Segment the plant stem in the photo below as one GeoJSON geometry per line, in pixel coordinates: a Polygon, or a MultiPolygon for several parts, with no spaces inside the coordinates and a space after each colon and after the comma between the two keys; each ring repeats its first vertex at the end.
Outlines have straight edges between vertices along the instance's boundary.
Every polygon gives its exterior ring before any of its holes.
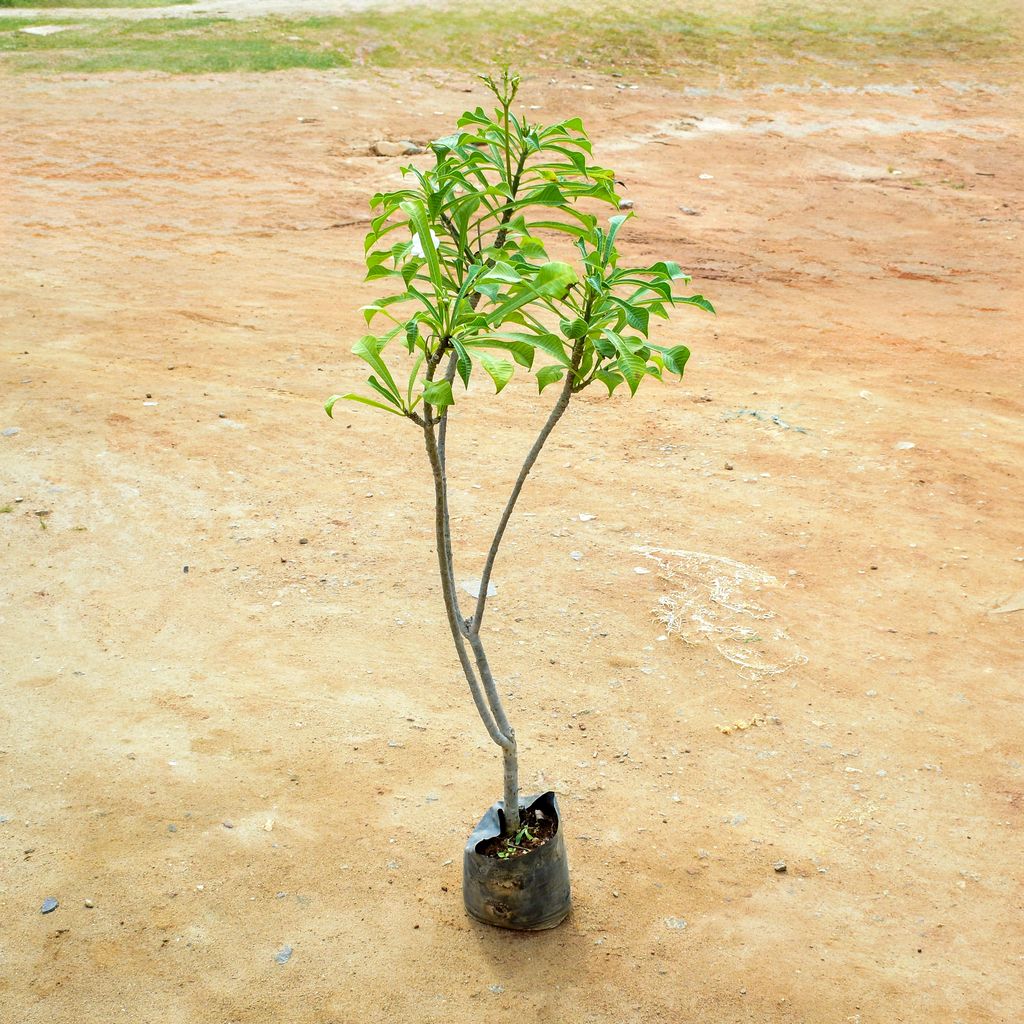
{"type": "Polygon", "coordinates": [[[473,665],[466,647],[463,621],[456,597],[448,537],[448,523],[445,475],[432,422],[431,411],[429,405],[424,409],[427,416],[423,429],[427,452],[433,474],[435,489],[435,537],[444,604],[454,644],[478,712],[492,740],[504,749],[515,744],[499,727],[474,671],[473,665]]]}
{"type": "Polygon", "coordinates": [[[571,362],[572,366],[567,372],[561,392],[537,438],[526,457],[503,512],[489,549],[483,572],[475,610],[470,623],[470,635],[479,635],[486,603],[488,584],[504,533],[526,480],[547,439],[564,413],[572,396],[576,373],[582,357],[583,343],[582,338],[575,345],[571,362]]]}

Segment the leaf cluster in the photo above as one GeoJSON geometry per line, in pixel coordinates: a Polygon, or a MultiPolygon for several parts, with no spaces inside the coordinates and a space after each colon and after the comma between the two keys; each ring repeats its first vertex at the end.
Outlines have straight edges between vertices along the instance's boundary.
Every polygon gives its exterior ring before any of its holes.
{"type": "Polygon", "coordinates": [[[511,111],[520,79],[506,71],[499,79],[484,78],[499,103],[490,114],[480,107],[462,114],[455,132],[432,143],[433,167],[404,166],[407,186],[372,197],[374,216],[365,241],[367,280],[386,281],[395,289],[362,309],[368,329],[384,324],[384,331],[364,335],[353,350],[373,371],[367,381],[374,394],[334,395],[325,406],[329,415],[340,397],[428,424],[437,421],[455,401],[453,385],[458,377],[466,388],[477,366],[491,378],[498,393],[511,381],[517,367],[534,373],[540,391],[559,381],[567,394],[577,393],[599,380],[611,393],[624,382],[632,395],[646,376],[662,379],[665,371],[682,376],[690,352],[683,344],[663,348],[650,340],[652,318],[666,319],[672,306],[685,303],[713,312],[711,304],[700,295],[678,295],[673,288],[690,280],[675,263],[662,261],[646,267],[620,267],[616,240],[630,213],[614,215],[603,225],[596,211],[620,205],[613,171],[592,163],[592,145],[578,117],[542,127],[511,111]],[[559,242],[575,257],[572,263],[550,257],[547,250],[559,242]],[[411,359],[408,369],[397,370],[403,353],[411,359]]]}

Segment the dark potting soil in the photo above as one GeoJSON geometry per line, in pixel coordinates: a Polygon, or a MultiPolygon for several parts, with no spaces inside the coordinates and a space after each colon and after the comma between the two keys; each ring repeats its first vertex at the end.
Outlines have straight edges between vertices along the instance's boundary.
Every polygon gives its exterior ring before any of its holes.
{"type": "Polygon", "coordinates": [[[520,831],[514,836],[505,835],[481,842],[476,848],[476,852],[483,855],[503,859],[523,856],[544,845],[553,838],[557,831],[557,820],[539,809],[531,809],[522,815],[520,831]]]}

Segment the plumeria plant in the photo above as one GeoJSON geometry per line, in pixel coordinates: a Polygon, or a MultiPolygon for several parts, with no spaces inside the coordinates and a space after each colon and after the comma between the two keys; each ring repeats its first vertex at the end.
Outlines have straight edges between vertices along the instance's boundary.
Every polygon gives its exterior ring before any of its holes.
{"type": "Polygon", "coordinates": [[[454,645],[476,707],[490,737],[504,753],[504,835],[515,837],[521,830],[516,735],[503,706],[485,650],[483,629],[490,579],[505,531],[525,482],[542,449],[573,397],[597,383],[612,393],[623,384],[633,396],[645,378],[682,377],[690,352],[685,345],[660,346],[650,339],[652,323],[680,304],[714,312],[702,295],[678,295],[674,289],[690,280],[674,262],[658,262],[646,267],[621,266],[616,241],[631,213],[621,213],[614,172],[591,163],[592,145],[578,117],[543,127],[512,111],[521,79],[506,70],[500,77],[482,79],[498,101],[492,114],[479,107],[462,115],[454,133],[431,143],[432,167],[405,166],[406,187],[372,197],[374,215],[365,244],[368,281],[385,280],[394,290],[362,309],[369,329],[385,323],[384,332],[365,335],[352,349],[370,367],[369,394],[334,395],[325,405],[329,416],[340,399],[357,402],[408,421],[421,433],[433,476],[437,557],[444,605],[454,645]],[[534,373],[539,393],[557,385],[557,398],[524,461],[500,517],[483,566],[474,606],[463,611],[456,589],[446,469],[446,439],[459,385],[467,389],[475,370],[486,374],[500,394],[518,369],[534,373]],[[573,262],[548,257],[549,246],[573,254],[573,262]],[[599,215],[602,206],[617,211],[605,222],[599,215]]]}

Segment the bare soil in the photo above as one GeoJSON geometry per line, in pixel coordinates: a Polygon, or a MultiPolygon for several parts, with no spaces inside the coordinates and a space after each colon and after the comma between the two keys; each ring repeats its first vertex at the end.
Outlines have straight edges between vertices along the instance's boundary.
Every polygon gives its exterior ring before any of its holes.
{"type": "MultiPolygon", "coordinates": [[[[458,877],[464,839],[500,790],[500,758],[477,721],[449,645],[433,572],[429,469],[415,428],[355,406],[326,419],[319,404],[364,379],[349,350],[362,325],[361,241],[370,193],[397,182],[399,161],[369,156],[372,141],[435,136],[484,96],[468,78],[291,73],[260,77],[21,77],[5,92],[0,192],[4,218],[0,421],[0,685],[0,1016],[4,1021],[181,1024],[465,1022],[523,1016],[578,1022],[1014,1023],[1024,1018],[1021,846],[1024,782],[1020,711],[1024,612],[992,613],[1023,589],[1020,98],[1010,68],[952,63],[924,87],[909,60],[903,88],[670,90],[568,74],[528,82],[523,96],[544,119],[583,114],[602,160],[618,169],[639,216],[622,238],[630,259],[677,258],[721,313],[682,311],[664,336],[694,349],[685,383],[607,398],[589,394],[570,408],[529,484],[497,568],[488,639],[522,745],[524,791],[557,790],[574,881],[574,913],[554,932],[523,936],[489,930],[463,915],[458,877]],[[748,671],[706,643],[666,637],[658,599],[680,588],[639,545],[728,558],[779,580],[750,594],[776,618],[753,621],[752,646],[792,643],[779,674],[748,671]]],[[[549,403],[524,379],[492,401],[482,380],[459,405],[450,441],[460,575],[476,576],[516,461],[549,403]]]]}

